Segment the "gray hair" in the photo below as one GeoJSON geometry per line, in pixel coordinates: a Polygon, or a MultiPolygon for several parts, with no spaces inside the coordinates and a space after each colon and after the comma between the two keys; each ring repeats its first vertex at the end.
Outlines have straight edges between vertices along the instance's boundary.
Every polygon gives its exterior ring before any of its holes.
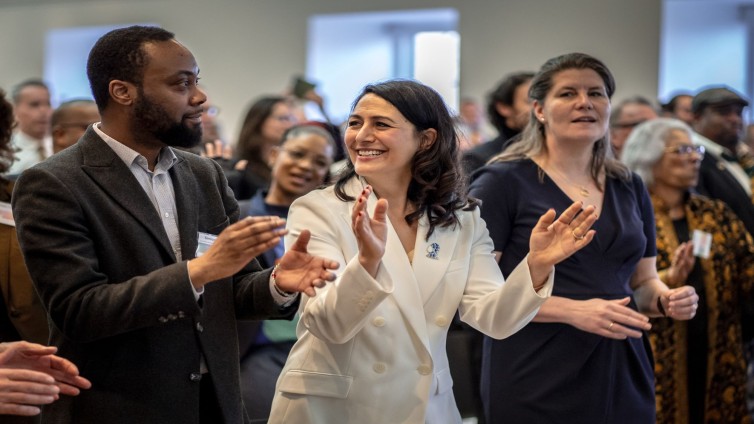
{"type": "Polygon", "coordinates": [[[685,122],[672,118],[657,118],[640,124],[633,129],[625,144],[621,158],[627,167],[641,177],[647,187],[651,186],[654,182],[653,169],[655,165],[663,156],[666,146],[667,137],[672,130],[679,130],[688,133],[691,138],[693,131],[685,122]]]}

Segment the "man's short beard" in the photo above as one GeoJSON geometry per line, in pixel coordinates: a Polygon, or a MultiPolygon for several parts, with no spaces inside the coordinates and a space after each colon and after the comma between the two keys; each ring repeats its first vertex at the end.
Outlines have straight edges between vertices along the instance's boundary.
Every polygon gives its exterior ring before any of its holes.
{"type": "Polygon", "coordinates": [[[165,109],[156,102],[154,102],[144,94],[143,89],[139,86],[138,91],[139,96],[134,106],[134,119],[132,122],[134,133],[138,134],[146,132],[165,144],[169,146],[183,148],[190,148],[196,146],[201,142],[202,134],[202,128],[200,124],[193,128],[181,121],[172,123],[172,119],[165,109]]]}

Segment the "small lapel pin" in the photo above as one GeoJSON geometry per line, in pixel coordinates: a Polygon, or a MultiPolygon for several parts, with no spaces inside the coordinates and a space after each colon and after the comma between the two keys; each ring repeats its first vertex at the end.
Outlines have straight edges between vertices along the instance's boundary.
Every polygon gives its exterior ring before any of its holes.
{"type": "Polygon", "coordinates": [[[440,249],[440,248],[439,244],[435,243],[433,243],[427,247],[427,255],[426,255],[428,258],[437,260],[438,258],[438,253],[440,249]]]}

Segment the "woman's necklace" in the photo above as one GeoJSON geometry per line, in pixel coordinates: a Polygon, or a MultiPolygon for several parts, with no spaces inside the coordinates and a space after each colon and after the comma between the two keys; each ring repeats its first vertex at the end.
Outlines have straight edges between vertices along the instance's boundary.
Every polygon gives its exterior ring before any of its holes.
{"type": "Polygon", "coordinates": [[[559,171],[553,167],[550,167],[550,170],[554,172],[569,185],[577,189],[580,195],[585,198],[588,198],[591,194],[588,188],[584,185],[576,184],[572,182],[572,181],[559,171]]]}

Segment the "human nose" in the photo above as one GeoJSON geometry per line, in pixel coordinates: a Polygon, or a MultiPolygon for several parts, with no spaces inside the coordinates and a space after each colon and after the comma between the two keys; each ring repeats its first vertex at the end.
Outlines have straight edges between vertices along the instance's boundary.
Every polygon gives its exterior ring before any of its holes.
{"type": "Polygon", "coordinates": [[[370,142],[374,141],[374,136],[373,138],[374,133],[372,125],[365,123],[357,128],[355,128],[356,132],[355,139],[358,142],[370,142]]]}
{"type": "Polygon", "coordinates": [[[199,105],[204,104],[207,100],[207,96],[205,92],[199,87],[195,85],[195,92],[191,99],[192,104],[199,105]]]}
{"type": "Polygon", "coordinates": [[[593,105],[589,96],[587,92],[582,92],[577,95],[578,106],[583,107],[588,109],[592,109],[593,105]]]}

